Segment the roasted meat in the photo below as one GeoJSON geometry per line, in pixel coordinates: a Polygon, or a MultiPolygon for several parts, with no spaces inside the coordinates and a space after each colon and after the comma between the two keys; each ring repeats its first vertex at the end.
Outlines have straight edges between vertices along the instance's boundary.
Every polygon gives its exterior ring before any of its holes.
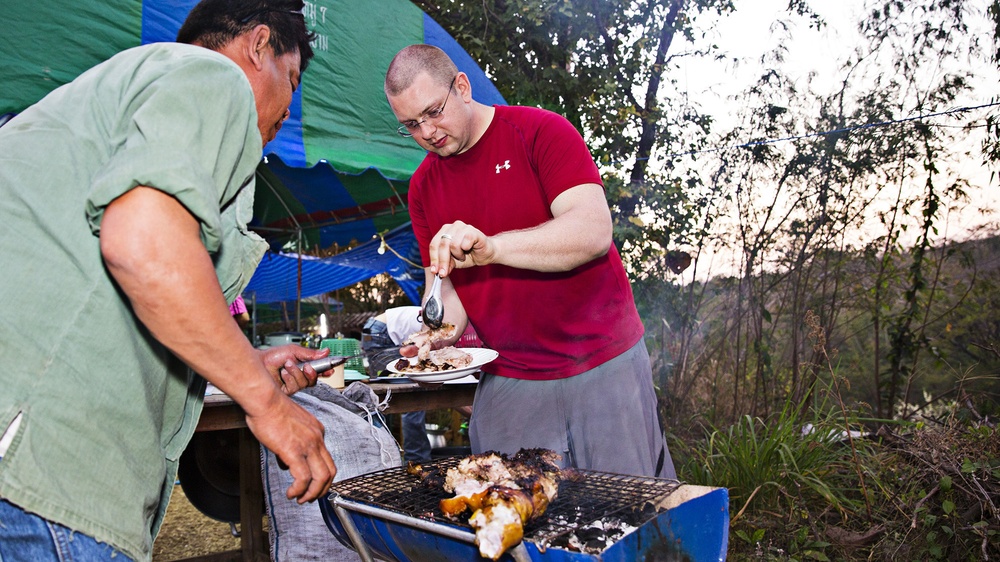
{"type": "Polygon", "coordinates": [[[418,347],[418,351],[417,358],[421,360],[427,360],[435,342],[452,339],[456,334],[457,329],[453,324],[447,323],[443,323],[440,328],[419,331],[412,334],[403,342],[402,346],[414,345],[418,347]]]}
{"type": "Polygon", "coordinates": [[[456,496],[441,500],[440,508],[447,517],[456,518],[468,510],[473,512],[468,522],[476,530],[476,542],[482,556],[496,560],[509,548],[522,540],[524,524],[541,516],[551,501],[556,497],[561,471],[556,464],[561,458],[556,452],[544,449],[523,449],[512,457],[492,452],[466,457],[455,467],[448,469],[443,488],[456,496]]]}
{"type": "Polygon", "coordinates": [[[428,373],[466,368],[474,361],[472,355],[455,347],[450,346],[441,349],[429,351],[426,358],[422,359],[418,357],[400,359],[394,366],[397,371],[415,373],[428,373]]]}
{"type": "Polygon", "coordinates": [[[453,368],[458,369],[466,367],[472,363],[473,359],[472,355],[460,349],[451,346],[440,349],[429,351],[428,360],[433,364],[439,368],[453,368]]]}
{"type": "Polygon", "coordinates": [[[481,508],[476,510],[470,518],[469,523],[476,531],[476,543],[482,556],[496,561],[508,549],[522,541],[524,524],[534,517],[538,510],[528,495],[522,490],[494,487],[489,492],[481,508]]]}
{"type": "Polygon", "coordinates": [[[452,346],[444,347],[440,349],[433,349],[434,343],[453,338],[457,329],[453,324],[444,323],[441,328],[421,331],[410,335],[402,346],[416,345],[419,351],[415,357],[403,358],[397,361],[394,366],[395,370],[399,372],[420,373],[430,373],[465,368],[472,363],[473,357],[468,353],[452,346]]]}

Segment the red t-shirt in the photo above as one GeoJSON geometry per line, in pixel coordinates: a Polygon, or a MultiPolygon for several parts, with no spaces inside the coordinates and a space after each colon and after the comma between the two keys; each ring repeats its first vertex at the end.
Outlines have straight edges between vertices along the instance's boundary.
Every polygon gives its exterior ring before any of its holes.
{"type": "MultiPolygon", "coordinates": [[[[521,379],[546,380],[570,377],[600,365],[633,347],[644,331],[618,251],[612,244],[607,254],[569,272],[550,273],[493,265],[454,270],[450,276],[470,320],[485,346],[499,351],[499,358],[483,368],[488,373],[521,379]]],[[[564,117],[546,110],[513,106],[496,106],[493,120],[480,140],[465,153],[444,158],[430,152],[411,178],[408,198],[413,226],[425,267],[429,265],[428,250],[430,239],[443,225],[460,219],[488,235],[533,227],[552,219],[550,204],[563,191],[584,183],[603,184],[597,168],[581,136],[564,117]]]]}

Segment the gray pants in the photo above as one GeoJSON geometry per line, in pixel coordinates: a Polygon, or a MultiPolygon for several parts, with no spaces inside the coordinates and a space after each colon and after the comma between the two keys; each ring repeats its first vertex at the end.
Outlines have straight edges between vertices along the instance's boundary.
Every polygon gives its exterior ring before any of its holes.
{"type": "Polygon", "coordinates": [[[547,448],[563,454],[563,466],[633,475],[677,478],[659,423],[650,363],[645,343],[641,340],[625,353],[593,369],[569,378],[547,381],[522,380],[485,374],[481,377],[475,396],[469,432],[473,452],[495,451],[511,454],[522,448],[547,448]]]}

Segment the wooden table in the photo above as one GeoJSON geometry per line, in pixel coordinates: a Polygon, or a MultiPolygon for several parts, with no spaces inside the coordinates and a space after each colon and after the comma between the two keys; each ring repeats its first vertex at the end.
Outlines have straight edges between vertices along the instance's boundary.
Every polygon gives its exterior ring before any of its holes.
{"type": "MultiPolygon", "coordinates": [[[[218,431],[235,429],[239,430],[240,529],[241,549],[189,559],[185,562],[236,562],[240,561],[265,562],[270,561],[268,540],[263,528],[264,496],[261,474],[259,443],[247,427],[243,410],[226,395],[211,395],[206,397],[204,407],[196,431],[218,431]]],[[[380,398],[391,392],[388,407],[383,413],[394,414],[416,411],[453,408],[472,405],[476,384],[444,384],[431,388],[419,386],[415,383],[371,383],[370,386],[380,398]]]]}

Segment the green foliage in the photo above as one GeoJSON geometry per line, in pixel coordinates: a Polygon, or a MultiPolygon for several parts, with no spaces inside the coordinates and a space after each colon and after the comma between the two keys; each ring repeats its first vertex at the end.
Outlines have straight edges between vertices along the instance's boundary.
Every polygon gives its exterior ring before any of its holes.
{"type": "Polygon", "coordinates": [[[688,482],[729,487],[731,516],[730,560],[864,560],[873,561],[920,560],[986,560],[1000,556],[1000,510],[996,500],[1000,495],[1000,430],[989,425],[960,422],[954,414],[944,425],[925,426],[902,425],[899,432],[885,427],[875,436],[854,439],[853,450],[840,435],[845,428],[838,415],[825,414],[816,409],[801,410],[798,404],[767,421],[743,417],[730,427],[713,429],[703,441],[693,441],[690,449],[678,448],[674,459],[684,459],[678,474],[688,482]],[[807,421],[813,424],[807,433],[794,428],[807,421]]]}
{"type": "Polygon", "coordinates": [[[1000,493],[1000,435],[996,428],[977,424],[956,423],[952,421],[942,427],[924,428],[901,435],[885,433],[882,447],[867,465],[871,479],[878,484],[876,515],[885,531],[871,549],[873,558],[884,559],[894,555],[904,559],[925,560],[975,560],[994,559],[1000,552],[1000,516],[995,499],[1000,493]]]}
{"type": "Polygon", "coordinates": [[[743,415],[733,426],[712,430],[702,448],[697,449],[681,470],[682,476],[692,483],[729,488],[732,505],[750,515],[769,512],[793,516],[806,505],[822,504],[839,512],[853,501],[845,493],[841,480],[852,471],[845,460],[842,434],[846,428],[833,414],[802,414],[802,405],[789,402],[774,419],[765,420],[743,415]]]}
{"type": "MultiPolygon", "coordinates": [[[[691,188],[702,183],[702,176],[692,171],[679,175],[664,155],[704,149],[713,120],[689,100],[675,94],[680,90],[677,60],[696,53],[676,53],[697,34],[698,17],[729,13],[734,9],[731,0],[621,0],[594,2],[579,0],[521,0],[472,3],[455,0],[413,0],[416,4],[441,23],[486,71],[509,103],[542,107],[563,114],[580,129],[602,169],[615,222],[615,239],[636,278],[649,274],[672,246],[690,240],[701,226],[698,200],[690,198],[691,188]]],[[[797,10],[806,12],[801,2],[797,10]]]]}

